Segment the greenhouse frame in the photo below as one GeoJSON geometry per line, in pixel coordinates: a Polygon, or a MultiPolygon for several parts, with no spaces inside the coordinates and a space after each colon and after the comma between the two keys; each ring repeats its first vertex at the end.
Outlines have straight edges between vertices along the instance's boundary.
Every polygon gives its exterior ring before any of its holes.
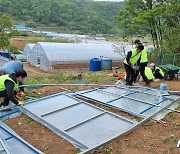
{"type": "MultiPolygon", "coordinates": [[[[89,66],[89,61],[93,58],[108,58],[112,60],[113,66],[119,66],[120,62],[124,59],[116,52],[114,52],[113,47],[111,43],[101,44],[88,44],[90,43],[85,44],[77,43],[57,43],[43,42],[39,42],[37,43],[36,43],[30,55],[30,64],[34,66],[39,66],[40,68],[41,69],[45,71],[53,69],[75,68],[80,68],[78,67],[84,68],[88,68],[89,66]]],[[[132,49],[132,46],[128,45],[128,51],[132,49]]]]}
{"type": "Polygon", "coordinates": [[[24,59],[28,62],[30,62],[30,53],[31,53],[33,48],[35,44],[28,43],[28,45],[27,43],[23,51],[23,59],[24,59]]]}

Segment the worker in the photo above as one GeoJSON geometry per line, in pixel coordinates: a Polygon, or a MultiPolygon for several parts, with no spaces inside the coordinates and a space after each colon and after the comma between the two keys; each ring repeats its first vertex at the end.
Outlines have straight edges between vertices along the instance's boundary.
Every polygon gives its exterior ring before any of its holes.
{"type": "Polygon", "coordinates": [[[158,67],[157,67],[155,63],[152,63],[149,65],[152,71],[155,78],[158,79],[164,79],[164,73],[162,69],[158,67]]]}
{"type": "MultiPolygon", "coordinates": [[[[139,67],[139,71],[143,79],[146,83],[147,86],[150,86],[150,82],[146,76],[145,73],[145,67],[146,67],[148,63],[147,48],[144,47],[143,51],[141,53],[139,60],[138,59],[137,64],[139,67]]],[[[137,45],[141,44],[141,41],[137,39],[137,40],[134,41],[135,46],[139,46],[137,45]]],[[[138,72],[137,71],[135,78],[136,80],[137,76],[138,72]]]]}
{"type": "MultiPolygon", "coordinates": [[[[23,63],[19,61],[10,61],[6,63],[0,68],[0,76],[3,75],[7,74],[11,75],[16,73],[16,71],[21,70],[23,70],[23,63]]],[[[22,87],[21,86],[20,91],[24,92],[24,87],[22,87]]],[[[19,85],[23,85],[22,81],[21,83],[20,81],[19,85]]]]}
{"type": "Polygon", "coordinates": [[[149,82],[153,81],[155,77],[154,76],[152,71],[151,68],[147,67],[145,67],[145,73],[144,73],[149,81],[149,82]]]}
{"type": "Polygon", "coordinates": [[[133,68],[133,67],[137,62],[140,57],[142,50],[143,52],[144,46],[141,44],[140,44],[136,47],[138,48],[133,49],[133,50],[128,52],[127,55],[127,56],[124,60],[124,67],[126,71],[126,85],[130,85],[131,86],[134,80],[135,72],[133,68]]]}
{"type": "Polygon", "coordinates": [[[27,76],[27,74],[25,70],[19,70],[15,73],[10,75],[6,75],[0,76],[0,98],[3,97],[4,97],[4,101],[0,104],[0,106],[8,106],[10,99],[14,104],[18,105],[22,105],[22,102],[18,102],[18,101],[15,97],[16,92],[15,90],[17,89],[18,85],[19,82],[23,82],[24,80],[27,76]]]}

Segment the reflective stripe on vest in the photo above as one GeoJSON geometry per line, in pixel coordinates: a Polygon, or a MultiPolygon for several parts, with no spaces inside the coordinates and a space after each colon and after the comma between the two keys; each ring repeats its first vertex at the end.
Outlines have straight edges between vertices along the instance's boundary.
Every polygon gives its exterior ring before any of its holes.
{"type": "Polygon", "coordinates": [[[4,85],[5,80],[9,80],[13,82],[14,84],[14,91],[18,86],[20,84],[16,83],[15,82],[15,81],[8,76],[10,75],[2,75],[4,76],[0,76],[0,91],[2,91],[6,89],[5,84],[4,85]]]}
{"type": "Polygon", "coordinates": [[[155,79],[154,78],[154,76],[152,71],[149,67],[145,67],[145,74],[148,79],[149,80],[155,79]]]}
{"type": "Polygon", "coordinates": [[[160,70],[159,72],[164,78],[164,73],[162,69],[158,67],[155,67],[155,72],[158,68],[160,70]]]}
{"type": "Polygon", "coordinates": [[[148,62],[147,52],[147,48],[144,47],[144,50],[141,52],[141,56],[140,63],[148,62]]]}
{"type": "MultiPolygon", "coordinates": [[[[132,65],[136,65],[135,64],[138,60],[140,58],[141,52],[139,54],[136,49],[133,49],[132,52],[132,54],[129,61],[130,61],[132,65]]],[[[125,57],[124,62],[125,64],[129,65],[127,62],[126,58],[125,57]]]]}

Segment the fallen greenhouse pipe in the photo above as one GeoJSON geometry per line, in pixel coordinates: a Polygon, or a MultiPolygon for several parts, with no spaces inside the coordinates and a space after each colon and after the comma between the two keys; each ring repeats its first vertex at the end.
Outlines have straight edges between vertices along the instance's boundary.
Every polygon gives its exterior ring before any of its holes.
{"type": "Polygon", "coordinates": [[[19,86],[19,88],[24,87],[31,87],[46,86],[100,86],[109,87],[113,87],[116,85],[112,85],[100,84],[32,84],[30,85],[23,85],[19,86]]]}

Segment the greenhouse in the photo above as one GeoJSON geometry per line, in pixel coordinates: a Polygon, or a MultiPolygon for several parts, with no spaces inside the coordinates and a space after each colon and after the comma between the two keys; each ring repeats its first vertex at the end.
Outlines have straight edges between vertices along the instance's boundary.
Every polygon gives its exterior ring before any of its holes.
{"type": "Polygon", "coordinates": [[[30,62],[30,52],[32,52],[32,50],[35,44],[31,44],[30,43],[26,44],[26,45],[23,51],[23,59],[24,59],[28,62],[30,62]]]}
{"type": "Polygon", "coordinates": [[[79,67],[84,68],[88,68],[89,66],[89,62],[92,58],[96,58],[107,57],[112,60],[113,64],[113,66],[117,65],[118,67],[120,60],[121,62],[123,58],[117,53],[113,52],[113,47],[111,43],[103,44],[95,44],[67,43],[56,43],[38,42],[40,43],[36,43],[30,55],[30,64],[34,66],[38,66],[43,70],[57,69],[64,68],[77,68],[79,67]]]}

